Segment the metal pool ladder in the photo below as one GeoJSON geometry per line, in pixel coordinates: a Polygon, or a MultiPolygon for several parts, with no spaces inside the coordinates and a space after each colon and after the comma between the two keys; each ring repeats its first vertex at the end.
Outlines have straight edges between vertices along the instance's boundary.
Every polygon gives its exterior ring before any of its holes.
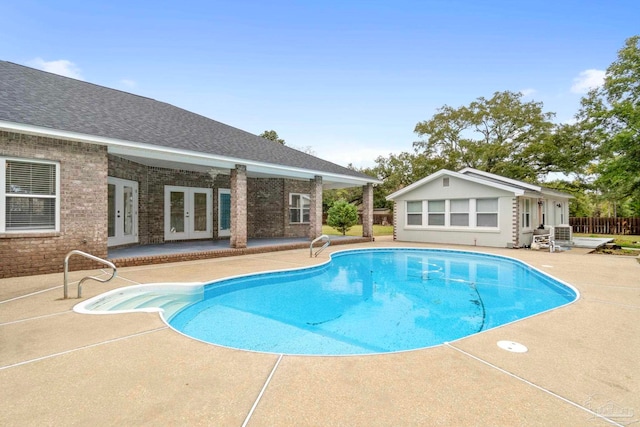
{"type": "Polygon", "coordinates": [[[87,276],[83,278],[79,281],[78,286],[77,298],[81,298],[81,293],[82,289],[81,286],[84,281],[90,279],[95,280],[99,282],[104,283],[108,282],[114,278],[117,274],[116,266],[112,263],[108,261],[87,253],[83,252],[79,250],[71,250],[66,256],[64,262],[64,299],[68,299],[68,266],[69,258],[73,255],[80,255],[90,259],[104,264],[111,268],[113,271],[111,275],[108,279],[103,279],[93,276],[87,276]]]}
{"type": "Polygon", "coordinates": [[[329,236],[325,234],[323,234],[312,241],[310,245],[310,257],[314,257],[313,256],[317,257],[319,253],[321,253],[325,248],[329,246],[331,242],[329,236]],[[321,240],[325,240],[326,241],[323,246],[318,249],[315,253],[314,255],[313,250],[313,244],[321,240]]]}

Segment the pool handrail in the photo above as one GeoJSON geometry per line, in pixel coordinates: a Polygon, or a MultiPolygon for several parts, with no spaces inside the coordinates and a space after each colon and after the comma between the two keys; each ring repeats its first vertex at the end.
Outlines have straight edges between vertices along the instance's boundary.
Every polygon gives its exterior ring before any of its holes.
{"type": "Polygon", "coordinates": [[[331,241],[328,235],[324,234],[323,234],[312,241],[310,245],[310,257],[314,257],[313,248],[314,243],[315,243],[321,240],[326,240],[326,241],[323,246],[318,249],[315,253],[315,257],[317,257],[319,253],[321,253],[324,249],[330,245],[331,241]]]}
{"type": "Polygon", "coordinates": [[[69,258],[73,255],[80,255],[95,261],[102,263],[106,265],[113,270],[111,276],[107,279],[103,279],[93,276],[87,276],[81,279],[78,283],[78,287],[77,298],[81,298],[82,284],[85,280],[91,279],[103,283],[109,282],[111,280],[116,277],[117,273],[116,266],[112,262],[105,260],[93,255],[89,254],[79,250],[71,250],[66,256],[64,262],[64,299],[68,299],[68,268],[69,258]]]}

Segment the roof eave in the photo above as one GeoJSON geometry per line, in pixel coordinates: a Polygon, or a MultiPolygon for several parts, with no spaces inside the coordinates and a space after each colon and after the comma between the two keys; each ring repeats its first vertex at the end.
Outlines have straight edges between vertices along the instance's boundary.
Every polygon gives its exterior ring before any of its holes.
{"type": "Polygon", "coordinates": [[[0,129],[8,131],[82,142],[99,145],[107,146],[109,153],[116,155],[134,157],[194,165],[211,168],[226,169],[232,169],[241,164],[247,166],[247,172],[299,179],[311,179],[316,176],[321,176],[323,181],[336,188],[370,184],[381,184],[381,181],[372,177],[368,178],[345,175],[323,171],[293,167],[205,153],[141,143],[118,139],[22,124],[0,120],[0,129]]]}

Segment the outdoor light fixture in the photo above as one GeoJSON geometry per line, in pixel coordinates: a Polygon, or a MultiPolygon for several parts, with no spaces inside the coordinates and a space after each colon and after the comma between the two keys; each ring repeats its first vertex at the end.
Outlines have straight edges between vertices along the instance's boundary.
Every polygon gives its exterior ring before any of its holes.
{"type": "Polygon", "coordinates": [[[228,175],[228,171],[226,169],[212,168],[207,172],[211,177],[213,181],[214,180],[215,181],[216,176],[221,175],[228,175]]]}

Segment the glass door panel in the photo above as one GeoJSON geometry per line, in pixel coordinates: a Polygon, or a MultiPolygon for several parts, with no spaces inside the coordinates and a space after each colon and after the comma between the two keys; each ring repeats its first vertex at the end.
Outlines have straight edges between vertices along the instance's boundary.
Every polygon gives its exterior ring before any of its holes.
{"type": "Polygon", "coordinates": [[[123,233],[126,237],[132,235],[134,227],[133,226],[133,216],[134,208],[133,203],[134,191],[133,187],[129,186],[123,186],[123,222],[124,220],[123,229],[123,233]]]}
{"type": "Polygon", "coordinates": [[[110,238],[115,237],[116,227],[116,184],[108,184],[108,237],[110,238]]]}
{"type": "Polygon", "coordinates": [[[212,193],[212,189],[171,186],[165,186],[165,240],[183,240],[213,237],[212,228],[212,209],[211,205],[212,193]]]}
{"type": "Polygon", "coordinates": [[[208,214],[207,194],[200,192],[194,192],[193,199],[193,228],[195,232],[206,232],[208,224],[207,222],[208,214]]]}
{"type": "Polygon", "coordinates": [[[172,191],[170,194],[170,229],[172,233],[185,233],[185,221],[186,217],[185,206],[185,193],[180,191],[172,191]]]}
{"type": "Polygon", "coordinates": [[[229,189],[219,189],[218,200],[218,236],[223,237],[230,236],[231,200],[231,195],[229,189]]]}
{"type": "Polygon", "coordinates": [[[137,214],[138,202],[138,183],[134,181],[124,180],[118,178],[108,177],[108,186],[107,190],[108,202],[107,228],[108,234],[108,246],[114,246],[138,242],[137,228],[138,222],[137,214]]]}

